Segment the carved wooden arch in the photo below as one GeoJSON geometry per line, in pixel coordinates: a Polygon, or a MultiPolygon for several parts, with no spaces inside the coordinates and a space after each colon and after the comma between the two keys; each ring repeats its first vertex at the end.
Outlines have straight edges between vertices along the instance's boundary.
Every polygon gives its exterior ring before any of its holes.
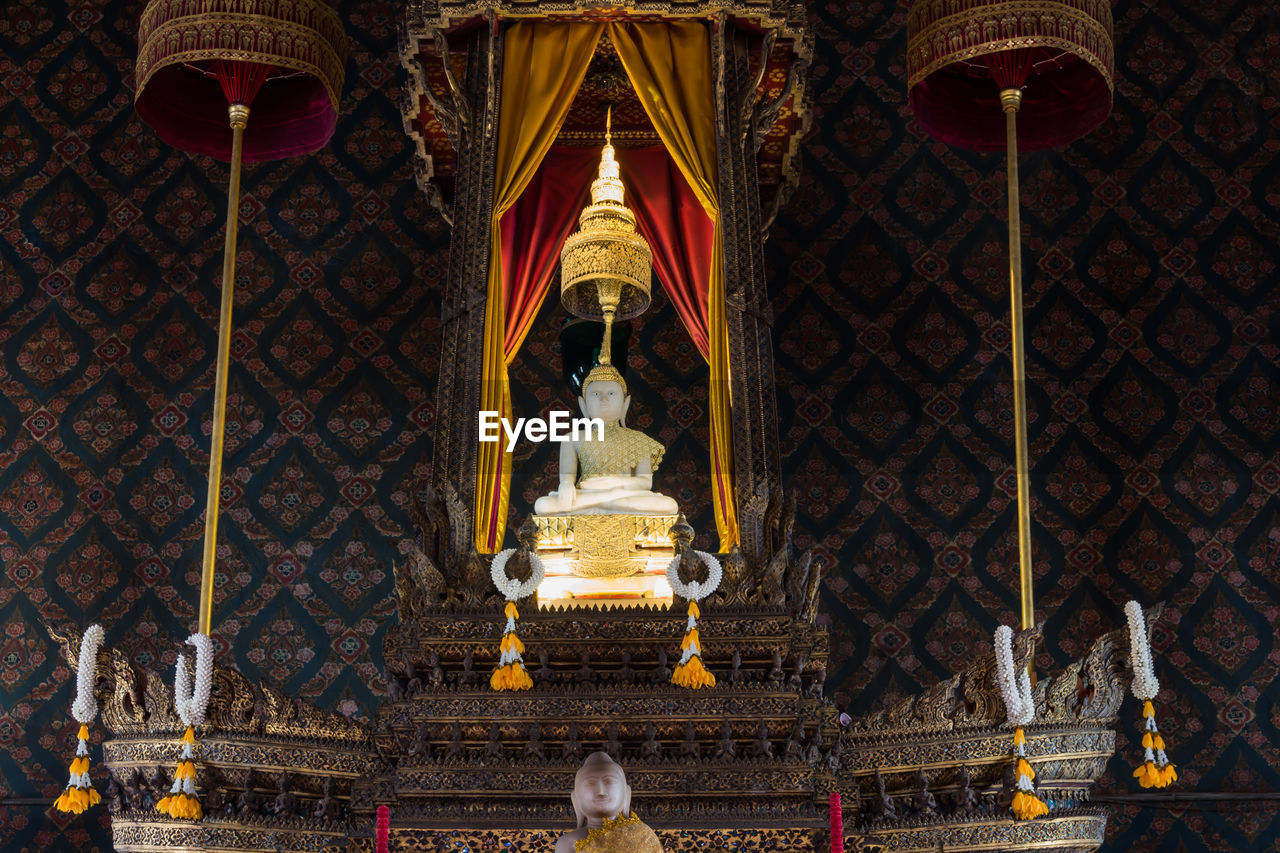
{"type": "Polygon", "coordinates": [[[766,227],[795,184],[798,141],[809,121],[803,81],[812,46],[801,4],[740,2],[728,8],[702,0],[686,4],[640,0],[623,9],[597,7],[590,3],[463,2],[410,4],[401,58],[412,80],[403,106],[406,130],[416,143],[419,185],[453,226],[450,264],[441,311],[442,345],[436,406],[438,423],[430,497],[435,515],[448,517],[448,528],[426,552],[448,576],[460,576],[472,558],[469,549],[478,450],[474,426],[479,400],[484,313],[496,153],[498,98],[501,86],[503,20],[546,16],[566,20],[612,16],[705,19],[712,28],[714,86],[731,382],[735,497],[743,555],[751,565],[762,565],[781,543],[775,533],[782,510],[771,313],[764,276],[762,249],[766,227]],[[762,208],[762,180],[770,183],[762,208]]]}

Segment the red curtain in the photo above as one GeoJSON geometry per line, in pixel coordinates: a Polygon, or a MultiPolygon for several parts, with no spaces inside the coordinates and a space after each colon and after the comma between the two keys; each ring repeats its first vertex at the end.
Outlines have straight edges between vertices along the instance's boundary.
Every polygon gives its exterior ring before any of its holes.
{"type": "Polygon", "coordinates": [[[659,280],[703,358],[709,357],[708,308],[710,272],[714,251],[714,225],[664,146],[650,148],[618,150],[617,157],[621,165],[621,174],[637,219],[638,229],[653,249],[655,269],[659,280]]]}
{"type": "Polygon", "coordinates": [[[589,198],[589,186],[595,175],[600,153],[583,149],[552,147],[537,172],[514,206],[504,215],[501,222],[502,242],[503,286],[505,305],[504,355],[509,364],[518,351],[536,316],[554,275],[563,243],[576,227],[578,215],[589,198]]]}
{"type": "MultiPolygon", "coordinates": [[[[601,149],[594,147],[552,147],[522,195],[501,220],[503,287],[505,309],[504,354],[508,364],[513,360],[528,332],[551,285],[565,240],[577,227],[579,213],[589,201],[589,184],[597,175],[601,149]]],[[[709,357],[708,304],[710,273],[714,252],[714,225],[664,146],[617,151],[628,204],[636,214],[638,229],[652,247],[657,276],[703,358],[709,357]]],[[[498,482],[502,481],[510,456],[503,451],[498,458],[498,482]]]]}

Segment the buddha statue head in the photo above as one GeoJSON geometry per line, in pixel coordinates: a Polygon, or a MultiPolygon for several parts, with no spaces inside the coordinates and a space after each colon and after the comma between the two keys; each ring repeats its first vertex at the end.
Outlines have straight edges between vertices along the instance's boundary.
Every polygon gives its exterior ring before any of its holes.
{"type": "Polygon", "coordinates": [[[578,401],[584,417],[591,418],[598,418],[608,424],[621,424],[625,426],[624,420],[631,401],[624,379],[621,374],[611,363],[596,364],[583,380],[581,395],[578,401]]]}
{"type": "Polygon", "coordinates": [[[606,752],[598,751],[589,755],[576,773],[572,801],[578,827],[599,827],[603,821],[613,819],[630,812],[631,789],[627,784],[624,771],[606,752]]]}

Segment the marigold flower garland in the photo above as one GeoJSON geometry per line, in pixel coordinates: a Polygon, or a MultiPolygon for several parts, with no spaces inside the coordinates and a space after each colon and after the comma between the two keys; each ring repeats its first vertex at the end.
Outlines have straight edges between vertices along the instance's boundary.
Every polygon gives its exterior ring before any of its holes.
{"type": "Polygon", "coordinates": [[[1178,780],[1176,769],[1166,756],[1166,745],[1156,724],[1153,700],[1159,691],[1159,683],[1154,671],[1154,665],[1143,611],[1137,601],[1130,601],[1125,605],[1130,637],[1130,661],[1134,674],[1131,690],[1135,698],[1143,702],[1144,732],[1142,742],[1145,753],[1145,761],[1132,774],[1143,788],[1164,788],[1178,780]]]}
{"type": "Polygon", "coordinates": [[[1035,708],[1031,691],[1030,676],[1026,669],[1015,671],[1012,652],[1012,631],[1008,626],[1000,625],[995,633],[996,672],[1009,723],[1015,726],[1013,755],[1016,762],[1017,783],[1010,809],[1017,819],[1024,820],[1048,815],[1048,806],[1037,796],[1034,786],[1035,773],[1026,756],[1026,739],[1023,727],[1034,720],[1035,708]]]}
{"type": "Polygon", "coordinates": [[[674,592],[689,601],[686,633],[681,644],[682,653],[680,661],[673,671],[672,683],[692,689],[715,686],[715,676],[703,666],[697,620],[701,616],[697,601],[705,598],[717,589],[722,580],[722,567],[717,558],[708,553],[694,550],[694,555],[701,560],[708,570],[708,578],[702,582],[695,581],[685,582],[679,578],[679,570],[683,556],[677,555],[667,568],[666,577],[674,592]]]}
{"type": "Polygon", "coordinates": [[[534,593],[545,577],[545,565],[534,551],[528,551],[532,572],[529,578],[522,582],[506,575],[506,565],[516,549],[507,549],[495,555],[491,564],[491,577],[496,588],[507,600],[504,610],[507,620],[500,646],[500,656],[498,668],[492,673],[490,681],[491,688],[498,691],[532,689],[533,682],[524,665],[522,655],[526,647],[516,633],[516,621],[520,616],[515,602],[534,593]]]}
{"type": "Polygon", "coordinates": [[[175,710],[186,728],[181,740],[183,747],[176,769],[170,793],[156,805],[157,810],[172,817],[194,820],[202,820],[203,814],[195,784],[196,778],[193,749],[195,741],[194,729],[204,722],[212,686],[213,664],[213,648],[211,638],[206,634],[194,633],[185,641],[196,649],[194,688],[190,683],[184,655],[180,654],[176,666],[174,696],[175,710]]]}
{"type": "Polygon", "coordinates": [[[77,663],[77,684],[76,695],[71,708],[71,716],[79,725],[75,757],[70,764],[68,786],[55,802],[55,808],[62,812],[80,814],[88,808],[101,802],[101,796],[92,786],[89,775],[89,725],[96,717],[98,706],[93,694],[96,678],[96,668],[97,656],[104,639],[104,631],[101,625],[93,624],[86,629],[82,637],[77,663]]]}

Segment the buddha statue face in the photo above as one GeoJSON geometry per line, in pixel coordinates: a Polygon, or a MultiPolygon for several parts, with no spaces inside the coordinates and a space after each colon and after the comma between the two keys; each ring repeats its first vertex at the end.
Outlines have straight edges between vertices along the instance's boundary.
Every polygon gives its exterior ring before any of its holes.
{"type": "Polygon", "coordinates": [[[598,418],[608,424],[619,423],[625,415],[631,401],[620,382],[609,380],[595,380],[586,385],[579,400],[580,407],[585,417],[598,418]]]}
{"type": "Polygon", "coordinates": [[[613,819],[630,809],[631,791],[621,767],[605,752],[596,752],[589,755],[576,774],[572,800],[579,827],[585,826],[598,827],[605,819],[613,819]]]}

